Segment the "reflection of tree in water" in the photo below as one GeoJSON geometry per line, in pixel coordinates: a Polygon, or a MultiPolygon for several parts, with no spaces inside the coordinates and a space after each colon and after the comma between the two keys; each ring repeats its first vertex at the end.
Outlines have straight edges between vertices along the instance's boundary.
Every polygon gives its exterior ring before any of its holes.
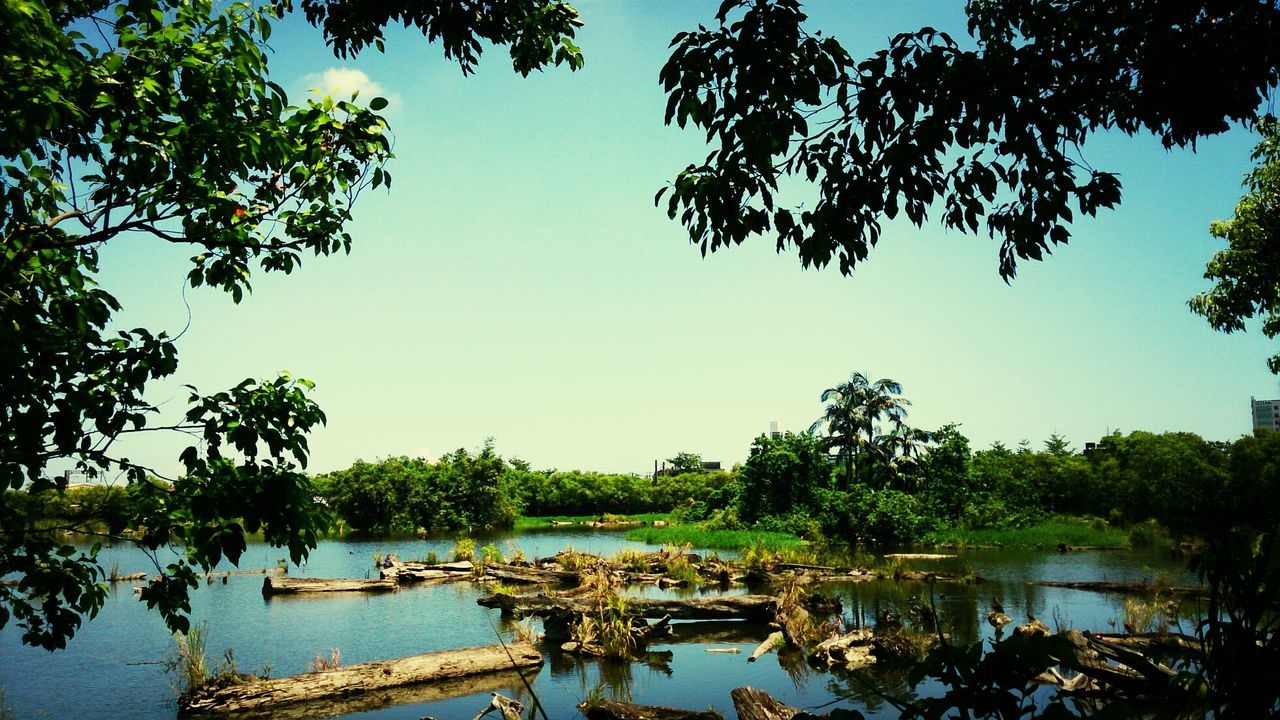
{"type": "MultiPolygon", "coordinates": [[[[673,654],[669,651],[651,651],[639,660],[630,662],[612,658],[592,659],[557,652],[565,669],[570,668],[576,673],[583,698],[605,698],[626,703],[632,702],[632,688],[634,684],[634,667],[641,666],[650,673],[669,676],[673,674],[670,664],[673,654]],[[591,682],[594,668],[595,682],[591,682]]],[[[553,674],[557,670],[553,662],[553,674]]]]}
{"type": "Polygon", "coordinates": [[[913,703],[918,697],[908,680],[911,665],[899,663],[880,663],[862,669],[846,672],[834,671],[827,685],[828,691],[835,696],[848,701],[857,707],[872,713],[895,708],[886,697],[913,703]]]}
{"type": "MultiPolygon", "coordinates": [[[[599,670],[598,681],[591,694],[605,696],[616,701],[630,703],[632,699],[632,689],[633,682],[632,663],[620,660],[607,658],[596,661],[599,670]]],[[[583,679],[587,678],[584,672],[583,679]]]]}
{"type": "Polygon", "coordinates": [[[1000,594],[1010,590],[1000,583],[985,583],[978,585],[956,584],[952,583],[931,585],[927,583],[884,580],[871,581],[839,586],[840,598],[845,608],[843,622],[847,630],[876,626],[878,618],[889,612],[898,615],[909,628],[921,631],[932,630],[925,616],[919,612],[912,612],[912,597],[921,608],[936,608],[937,616],[944,630],[952,635],[953,641],[965,643],[976,641],[981,635],[983,617],[991,594],[1000,594]]]}
{"type": "Polygon", "coordinates": [[[788,646],[776,652],[778,664],[788,676],[797,690],[802,691],[806,690],[815,672],[813,668],[808,664],[805,652],[788,646]]]}

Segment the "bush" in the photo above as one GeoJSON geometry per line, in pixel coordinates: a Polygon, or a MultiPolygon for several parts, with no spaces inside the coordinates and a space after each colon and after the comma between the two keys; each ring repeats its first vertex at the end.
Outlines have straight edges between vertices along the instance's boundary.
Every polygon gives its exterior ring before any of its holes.
{"type": "Polygon", "coordinates": [[[453,549],[452,554],[454,561],[470,561],[474,560],[475,546],[475,541],[470,538],[459,538],[456,543],[453,549]]]}

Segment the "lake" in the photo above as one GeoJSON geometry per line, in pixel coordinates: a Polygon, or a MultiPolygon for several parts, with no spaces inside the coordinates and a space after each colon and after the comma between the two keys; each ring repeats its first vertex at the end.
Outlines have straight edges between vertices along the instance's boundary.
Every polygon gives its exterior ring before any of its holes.
{"type": "MultiPolygon", "coordinates": [[[[405,589],[387,594],[341,594],[263,599],[261,574],[219,579],[192,592],[193,622],[207,622],[209,660],[214,662],[229,647],[241,672],[268,672],[273,678],[304,672],[315,657],[339,649],[343,665],[462,647],[495,644],[499,633],[508,638],[515,632],[493,611],[475,605],[484,588],[467,582],[405,589]]],[[[147,610],[127,583],[118,583],[98,617],[85,623],[66,649],[54,652],[22,646],[17,627],[0,630],[0,687],[16,718],[176,718],[176,676],[163,670],[175,647],[158,614],[147,610]]],[[[857,684],[769,654],[754,664],[745,659],[768,631],[733,621],[712,627],[715,648],[739,647],[742,654],[712,654],[704,643],[679,641],[652,647],[674,653],[667,666],[589,662],[553,652],[531,683],[552,719],[579,717],[575,704],[592,695],[696,709],[714,707],[727,718],[735,717],[728,691],[743,684],[761,688],[791,706],[816,707],[856,691],[857,684]]],[[[1181,585],[1195,582],[1184,567],[1160,552],[1118,551],[1060,553],[1018,550],[961,550],[953,560],[909,561],[910,567],[943,571],[973,570],[989,581],[975,586],[937,585],[934,597],[943,624],[959,643],[994,635],[985,618],[992,596],[999,597],[1015,622],[1023,622],[1029,611],[1051,625],[1113,631],[1122,613],[1122,598],[1089,592],[1027,585],[1026,580],[1090,581],[1151,579],[1158,573],[1181,585]]],[[[402,560],[421,558],[431,551],[448,560],[452,540],[323,540],[304,568],[289,568],[292,576],[375,578],[374,553],[397,553],[402,560]]],[[[530,704],[518,679],[500,677],[470,695],[437,701],[425,695],[398,697],[403,703],[334,717],[391,719],[471,718],[488,703],[489,691],[497,690],[530,704]]],[[[624,540],[620,531],[557,529],[482,537],[477,545],[495,541],[509,558],[517,546],[530,558],[552,555],[570,545],[579,551],[612,554],[626,547],[649,551],[654,547],[624,540]]],[[[826,587],[843,602],[845,624],[870,624],[881,607],[906,612],[908,597],[929,598],[929,588],[919,583],[878,581],[826,587]]],[[[103,567],[118,563],[120,572],[156,572],[147,557],[129,546],[102,549],[103,567]]],[[[241,559],[240,568],[275,567],[286,551],[253,544],[241,559]]],[[[896,718],[897,712],[864,697],[844,702],[872,717],[896,718]]]]}

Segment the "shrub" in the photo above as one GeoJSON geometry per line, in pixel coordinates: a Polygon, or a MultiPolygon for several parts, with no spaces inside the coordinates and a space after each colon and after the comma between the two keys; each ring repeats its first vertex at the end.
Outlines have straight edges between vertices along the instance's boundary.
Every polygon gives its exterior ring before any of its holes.
{"type": "Polygon", "coordinates": [[[1169,539],[1167,533],[1156,520],[1148,520],[1131,527],[1129,531],[1129,543],[1131,547],[1138,548],[1169,544],[1169,539]]]}
{"type": "Polygon", "coordinates": [[[493,542],[482,547],[481,552],[481,561],[485,564],[500,564],[504,563],[504,557],[499,547],[493,542]]]}
{"type": "Polygon", "coordinates": [[[474,560],[475,548],[475,541],[470,538],[459,538],[456,543],[453,549],[452,554],[454,561],[470,561],[474,560]]]}

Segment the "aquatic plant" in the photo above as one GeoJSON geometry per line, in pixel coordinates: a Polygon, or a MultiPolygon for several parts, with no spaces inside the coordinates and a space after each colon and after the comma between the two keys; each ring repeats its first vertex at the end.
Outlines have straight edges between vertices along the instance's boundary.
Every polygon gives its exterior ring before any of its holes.
{"type": "Polygon", "coordinates": [[[624,548],[611,558],[611,562],[622,566],[634,572],[643,572],[647,570],[649,565],[647,555],[632,548],[624,548]]]}
{"type": "Polygon", "coordinates": [[[691,563],[688,557],[682,554],[678,554],[667,562],[667,576],[672,579],[690,584],[694,584],[698,582],[700,578],[697,568],[691,563]]]}
{"type": "Polygon", "coordinates": [[[485,564],[490,564],[492,563],[501,564],[505,562],[503,554],[500,548],[494,542],[481,547],[481,561],[485,564]]]}
{"type": "Polygon", "coordinates": [[[174,633],[174,639],[176,646],[176,658],[169,661],[168,666],[177,672],[182,690],[185,694],[194,691],[205,685],[209,678],[209,669],[206,655],[207,623],[199,622],[185,633],[174,633]]]}
{"type": "Polygon", "coordinates": [[[475,552],[475,540],[464,537],[457,540],[452,551],[452,556],[454,561],[473,561],[475,552]]]}
{"type": "Polygon", "coordinates": [[[308,672],[315,672],[333,670],[341,666],[341,653],[339,648],[332,648],[327,658],[322,653],[318,653],[312,660],[308,668],[308,672]]]}
{"type": "Polygon", "coordinates": [[[600,557],[587,553],[576,552],[572,546],[568,546],[567,548],[556,556],[556,560],[563,570],[571,572],[578,572],[596,564],[599,561],[600,557]]]}
{"type": "Polygon", "coordinates": [[[599,642],[608,657],[621,658],[630,658],[636,647],[636,641],[632,631],[632,624],[629,605],[625,597],[615,594],[608,598],[606,604],[601,607],[598,632],[599,642]]]}

